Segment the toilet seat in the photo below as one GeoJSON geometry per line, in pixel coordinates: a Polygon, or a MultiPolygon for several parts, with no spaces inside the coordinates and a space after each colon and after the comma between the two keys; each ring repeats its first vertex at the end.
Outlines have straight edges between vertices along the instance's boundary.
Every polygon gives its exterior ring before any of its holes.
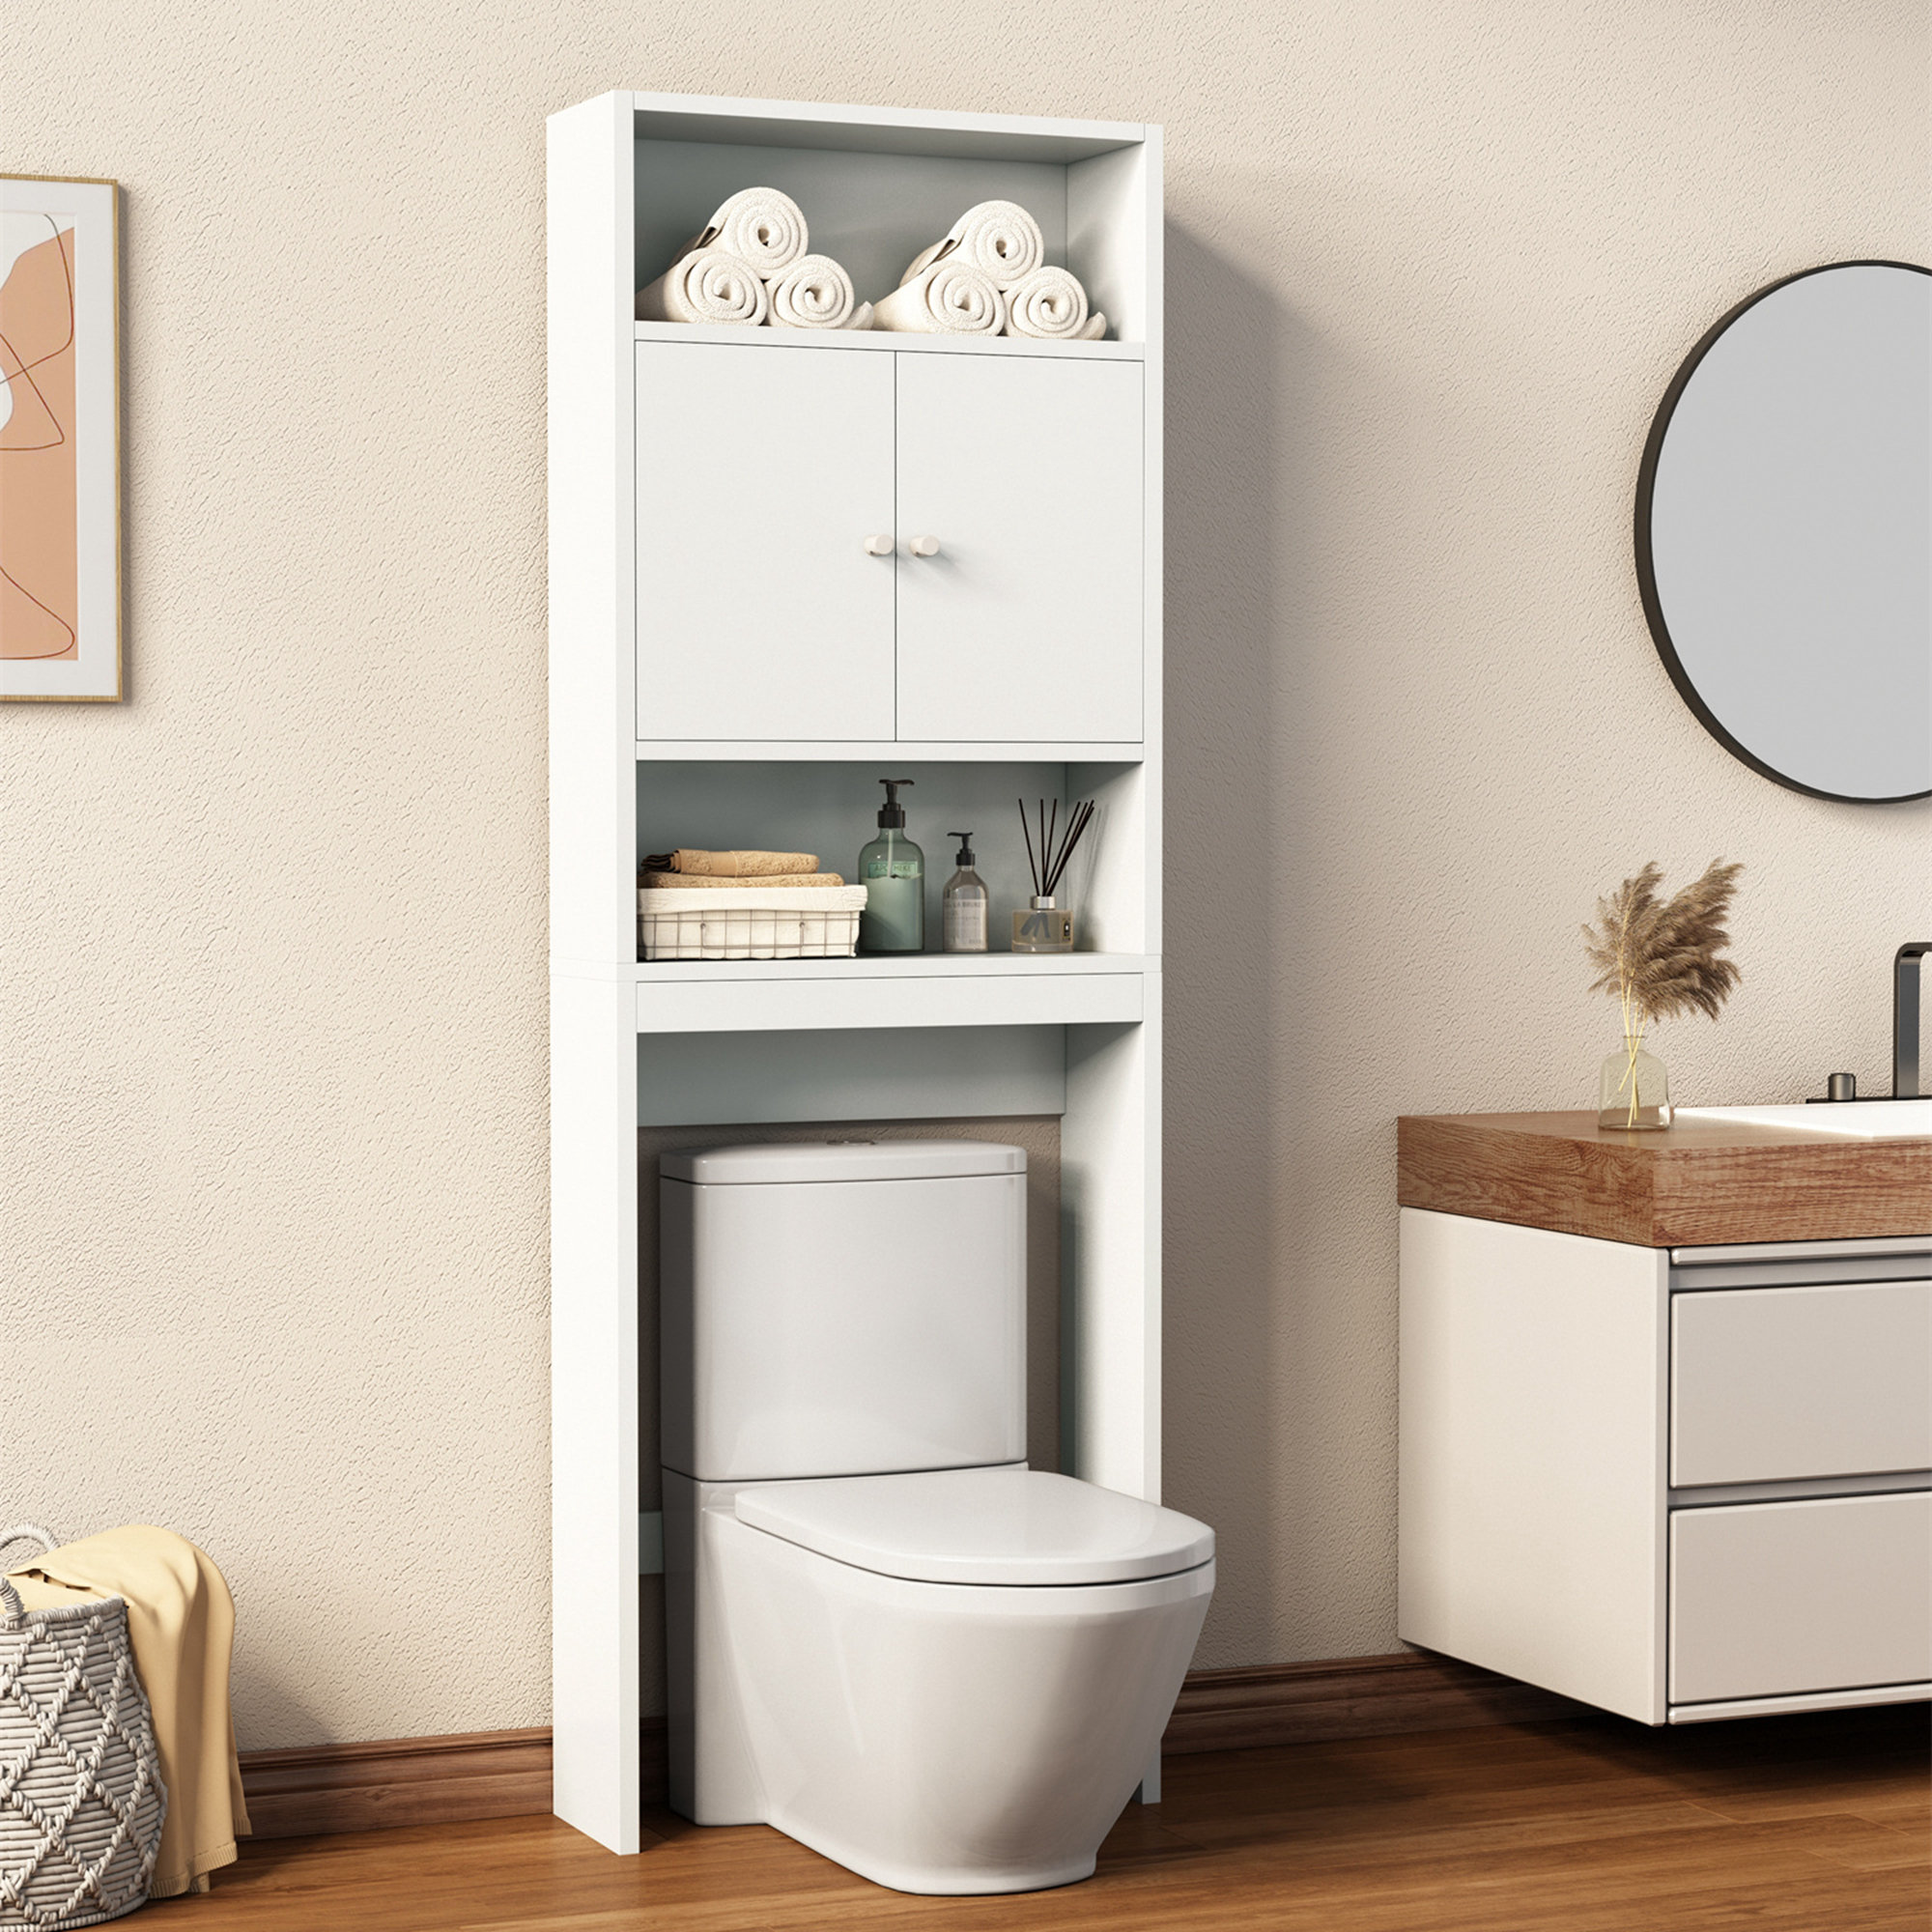
{"type": "Polygon", "coordinates": [[[810,1551],[879,1576],[923,1582],[1022,1587],[1120,1584],[1178,1575],[1208,1563],[1214,1554],[1213,1533],[1207,1525],[1158,1505],[1065,1476],[1015,1465],[756,1485],[737,1492],[734,1512],[740,1522],[810,1551]]]}

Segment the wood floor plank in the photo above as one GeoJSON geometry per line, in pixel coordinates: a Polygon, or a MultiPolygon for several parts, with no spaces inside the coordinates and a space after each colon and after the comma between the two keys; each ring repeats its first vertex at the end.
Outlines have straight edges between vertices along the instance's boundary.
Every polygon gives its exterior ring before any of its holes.
{"type": "Polygon", "coordinates": [[[314,1932],[330,1925],[369,1932],[1927,1932],[1927,1783],[1924,1718],[1882,1711],[1653,1731],[1609,1719],[1358,1739],[1171,1758],[1163,1805],[1128,1808],[1109,1837],[1093,1880],[1051,1892],[960,1899],[916,1898],[872,1886],[765,1827],[700,1830],[664,1810],[645,1813],[646,1853],[622,1861],[550,1816],[252,1843],[209,1895],[168,1907],[182,1932],[314,1932]]]}

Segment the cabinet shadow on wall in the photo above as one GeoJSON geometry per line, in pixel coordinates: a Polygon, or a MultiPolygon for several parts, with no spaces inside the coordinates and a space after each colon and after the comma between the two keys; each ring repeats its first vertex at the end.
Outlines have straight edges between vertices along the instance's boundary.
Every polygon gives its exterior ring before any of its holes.
{"type": "Polygon", "coordinates": [[[1284,768],[1285,707],[1306,649],[1308,542],[1290,527],[1283,489],[1297,461],[1306,403],[1293,392],[1317,350],[1312,335],[1237,260],[1172,222],[1166,227],[1166,685],[1164,1206],[1166,1502],[1214,1523],[1222,1580],[1199,1662],[1251,1662],[1278,1655],[1261,1623],[1290,1512],[1278,1492],[1283,1397],[1278,1376],[1291,1286],[1278,1278],[1292,1194],[1285,1125],[1295,1075],[1279,1049],[1293,1042],[1275,989],[1293,973],[1295,774],[1284,768]],[[1232,1652],[1216,1653],[1217,1625],[1232,1652]]]}

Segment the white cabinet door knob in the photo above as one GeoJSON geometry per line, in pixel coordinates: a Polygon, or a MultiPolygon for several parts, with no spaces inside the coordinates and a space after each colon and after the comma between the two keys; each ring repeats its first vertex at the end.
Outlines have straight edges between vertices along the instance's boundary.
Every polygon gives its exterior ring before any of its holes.
{"type": "Polygon", "coordinates": [[[909,550],[914,556],[928,557],[938,554],[940,550],[940,542],[936,537],[928,535],[916,535],[910,539],[909,550]]]}
{"type": "Polygon", "coordinates": [[[892,535],[867,535],[863,542],[866,554],[875,556],[885,556],[893,554],[895,547],[892,535]]]}

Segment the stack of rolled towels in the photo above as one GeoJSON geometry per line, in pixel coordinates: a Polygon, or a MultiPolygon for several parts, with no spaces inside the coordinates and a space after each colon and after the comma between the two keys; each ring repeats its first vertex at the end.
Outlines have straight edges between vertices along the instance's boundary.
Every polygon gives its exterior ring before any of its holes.
{"type": "Polygon", "coordinates": [[[944,238],[918,253],[904,272],[898,288],[875,303],[870,327],[881,330],[1016,336],[1049,340],[1096,340],[1106,336],[1106,316],[1090,311],[1085,288],[1070,271],[1043,264],[1043,239],[1037,223],[1025,209],[1010,201],[989,200],[966,210],[944,238]]]}
{"type": "Polygon", "coordinates": [[[636,295],[637,320],[807,328],[865,328],[871,326],[872,305],[857,303],[847,270],[827,255],[809,253],[809,231],[802,211],[785,193],[769,186],[751,186],[731,196],[715,211],[703,229],[681,246],[667,272],[636,295]]]}
{"type": "Polygon", "coordinates": [[[845,884],[839,873],[819,871],[818,856],[808,853],[749,850],[681,849],[668,853],[646,856],[639,874],[639,890],[669,889],[730,890],[760,889],[838,888],[845,884]]]}
{"type": "Polygon", "coordinates": [[[799,206],[780,189],[753,185],[727,198],[701,230],[681,247],[668,271],[636,295],[636,317],[641,321],[1024,337],[1046,340],[1097,340],[1107,335],[1107,317],[1090,309],[1085,288],[1067,270],[1044,265],[1042,232],[1027,210],[1009,201],[988,200],[966,210],[944,238],[919,252],[895,288],[876,303],[858,303],[847,270],[827,255],[810,253],[808,226],[799,206]]]}

